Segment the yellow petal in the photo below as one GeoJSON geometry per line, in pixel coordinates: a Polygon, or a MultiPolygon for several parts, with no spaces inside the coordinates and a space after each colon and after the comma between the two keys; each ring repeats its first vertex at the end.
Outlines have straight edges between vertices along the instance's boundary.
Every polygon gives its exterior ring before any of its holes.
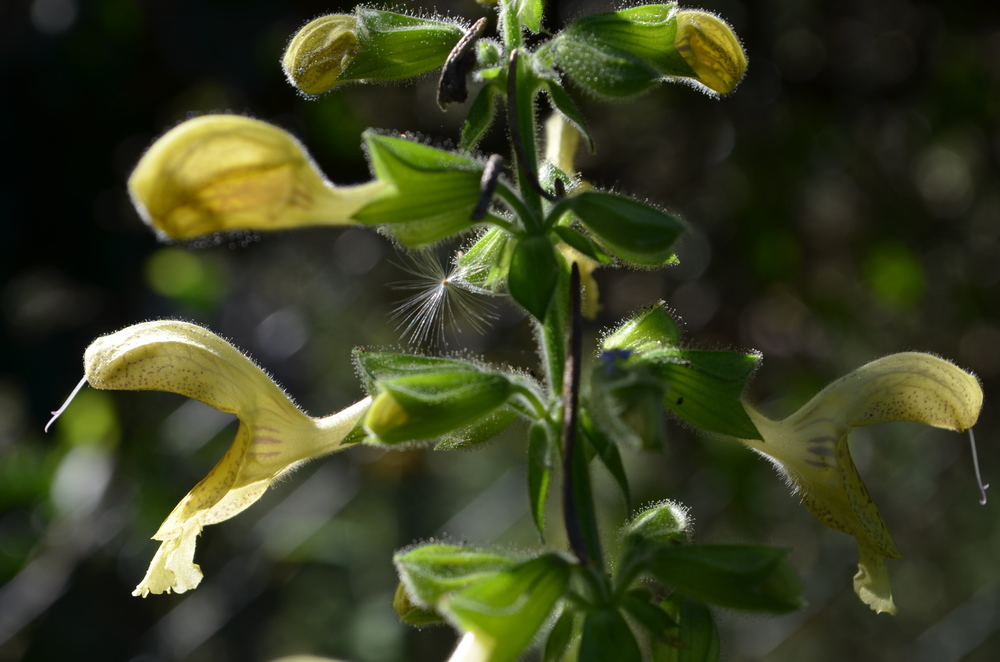
{"type": "Polygon", "coordinates": [[[163,542],[148,572],[136,590],[136,596],[171,591],[181,592],[196,587],[201,578],[200,569],[193,562],[195,540],[203,527],[231,518],[258,500],[273,480],[303,461],[339,450],[341,443],[370,405],[367,398],[332,416],[315,419],[298,409],[278,386],[246,356],[223,339],[197,325],[173,321],[157,321],[133,326],[95,341],[85,354],[86,379],[96,388],[169,391],[195,398],[220,410],[238,415],[240,422],[233,444],[212,471],[187,494],[161,525],[153,538],[163,542]]]}
{"type": "Polygon", "coordinates": [[[676,14],[676,32],[674,46],[697,75],[700,82],[713,91],[723,95],[734,91],[744,74],[747,66],[745,53],[732,29],[723,21],[714,15],[700,11],[681,11],[676,14]]]}
{"type": "Polygon", "coordinates": [[[770,420],[746,404],[745,409],[762,435],[763,440],[741,440],[772,461],[789,480],[807,508],[826,525],[857,537],[860,556],[859,571],[855,579],[855,590],[864,602],[879,612],[895,613],[885,558],[898,558],[900,553],[857,471],[849,452],[848,437],[851,428],[886,421],[913,421],[962,432],[976,423],[982,405],[983,393],[976,377],[933,355],[920,353],[901,353],[884,357],[865,365],[826,387],[793,415],[781,421],[770,420]]]}
{"type": "Polygon", "coordinates": [[[377,181],[354,187],[334,187],[326,181],[300,143],[284,130],[265,122],[234,115],[207,115],[186,121],[171,130],[155,142],[139,161],[128,182],[130,194],[142,218],[164,239],[187,239],[215,233],[239,230],[276,230],[312,225],[344,224],[351,222],[353,214],[378,194],[385,186],[377,181]]]}
{"type": "Polygon", "coordinates": [[[315,95],[328,91],[338,84],[338,78],[358,53],[360,49],[357,33],[358,20],[354,15],[332,14],[314,19],[299,30],[289,43],[282,61],[282,66],[289,83],[306,94],[315,95]]]}

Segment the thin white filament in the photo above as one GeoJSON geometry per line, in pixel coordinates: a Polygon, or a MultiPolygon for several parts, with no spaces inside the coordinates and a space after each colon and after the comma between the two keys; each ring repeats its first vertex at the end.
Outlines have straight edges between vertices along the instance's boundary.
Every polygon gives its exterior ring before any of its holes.
{"type": "Polygon", "coordinates": [[[44,427],[44,431],[47,433],[54,422],[65,410],[81,389],[87,382],[87,378],[85,375],[65,401],[57,410],[50,412],[53,416],[44,427]]]}
{"type": "Polygon", "coordinates": [[[976,477],[981,493],[980,505],[985,505],[987,501],[986,489],[989,489],[989,484],[984,484],[982,480],[978,459],[978,454],[973,429],[969,428],[968,432],[969,434],[970,444],[976,477]]]}
{"type": "Polygon", "coordinates": [[[428,252],[420,252],[412,256],[412,266],[399,265],[415,278],[393,284],[396,289],[415,291],[392,312],[392,319],[400,318],[399,326],[412,344],[446,344],[445,325],[461,317],[478,333],[484,333],[495,316],[476,295],[492,295],[489,291],[465,281],[466,271],[457,264],[449,273],[437,258],[428,252]]]}

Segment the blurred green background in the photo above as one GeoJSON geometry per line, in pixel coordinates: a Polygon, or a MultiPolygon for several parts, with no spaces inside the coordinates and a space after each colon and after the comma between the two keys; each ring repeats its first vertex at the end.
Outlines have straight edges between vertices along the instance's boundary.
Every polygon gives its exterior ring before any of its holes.
{"type": "MultiPolygon", "coordinates": [[[[0,188],[0,662],[69,659],[140,662],[269,660],[290,653],[316,653],[363,662],[444,660],[455,637],[445,628],[417,631],[398,624],[390,605],[395,583],[391,551],[431,536],[524,548],[537,544],[527,513],[523,444],[515,435],[473,452],[354,450],[308,465],[239,517],[204,531],[197,553],[206,577],[196,592],[139,599],[129,596],[158,545],[148,539],[173,506],[221,456],[235,430],[230,418],[171,394],[84,392],[48,435],[41,427],[81,377],[81,355],[91,339],[138,321],[171,316],[204,323],[250,353],[312,414],[332,413],[362,396],[348,358],[352,347],[404,347],[390,314],[405,295],[389,284],[406,278],[400,254],[378,235],[354,228],[246,237],[192,251],[158,244],[131,209],[124,184],[133,164],[156,136],[191,114],[226,110],[276,122],[301,138],[332,181],[352,184],[369,178],[358,135],[366,127],[420,132],[441,146],[456,142],[463,109],[437,110],[433,76],[410,85],[346,88],[316,101],[305,101],[286,84],[277,63],[286,41],[308,18],[350,6],[307,0],[0,0],[0,137],[6,170],[0,188]]],[[[692,345],[759,349],[766,358],[751,387],[751,399],[784,416],[831,379],[879,355],[902,350],[935,351],[980,375],[988,398],[977,430],[986,481],[1000,476],[997,414],[991,399],[1000,386],[1000,12],[992,2],[877,0],[707,0],[700,5],[731,21],[750,55],[748,76],[735,95],[718,102],[682,86],[665,86],[631,103],[583,102],[599,151],[578,161],[587,179],[678,210],[694,228],[670,271],[599,272],[604,308],[589,337],[646,302],[663,298],[684,318],[692,345]]],[[[699,541],[765,543],[790,547],[810,604],[804,611],[775,619],[718,612],[726,660],[996,660],[1000,655],[1000,526],[996,501],[980,508],[966,440],[958,435],[900,423],[856,431],[854,457],[904,556],[889,563],[899,616],[874,616],[850,590],[857,557],[853,539],[825,528],[797,503],[767,463],[733,442],[705,440],[672,422],[665,453],[628,455],[637,503],[671,498],[692,506],[699,541]]],[[[485,336],[466,328],[449,346],[486,354],[492,362],[533,367],[531,329],[514,309],[498,305],[499,322],[485,336]]],[[[613,6],[597,1],[551,3],[547,26],[613,6]]],[[[608,478],[597,474],[609,540],[624,510],[608,478]]],[[[471,0],[452,0],[436,9],[473,20],[486,12],[471,0]]],[[[500,127],[483,144],[484,152],[505,150],[500,127]]]]}

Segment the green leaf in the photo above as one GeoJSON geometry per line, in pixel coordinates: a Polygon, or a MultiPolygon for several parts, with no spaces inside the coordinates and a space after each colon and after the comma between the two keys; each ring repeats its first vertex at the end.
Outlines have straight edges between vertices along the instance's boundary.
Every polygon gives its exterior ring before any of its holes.
{"type": "Polygon", "coordinates": [[[564,658],[572,638],[575,624],[575,613],[565,608],[546,639],[543,655],[543,662],[561,662],[564,658]]]}
{"type": "Polygon", "coordinates": [[[606,662],[612,657],[617,662],[642,662],[642,656],[633,634],[627,623],[618,611],[607,608],[587,613],[584,623],[578,662],[606,662]]]}
{"type": "Polygon", "coordinates": [[[446,372],[484,372],[483,368],[476,364],[462,360],[387,352],[365,350],[364,348],[356,348],[353,352],[353,359],[366,390],[370,393],[375,391],[375,381],[385,380],[412,375],[446,372]]]}
{"type": "Polygon", "coordinates": [[[617,444],[605,435],[594,422],[588,407],[581,407],[579,420],[586,439],[594,449],[596,455],[614,479],[622,493],[627,513],[631,513],[631,498],[628,480],[617,444]]]}
{"type": "Polygon", "coordinates": [[[613,331],[605,336],[601,344],[602,350],[607,351],[618,348],[641,352],[673,346],[680,340],[681,333],[678,324],[667,310],[664,301],[658,301],[623,323],[613,331]]]}
{"type": "Polygon", "coordinates": [[[651,367],[634,358],[627,350],[612,350],[601,354],[601,363],[592,365],[589,382],[588,408],[593,420],[593,429],[618,444],[634,448],[659,449],[663,446],[665,434],[661,398],[664,391],[663,381],[651,367]]]}
{"type": "Polygon", "coordinates": [[[674,502],[667,501],[649,507],[636,515],[623,529],[623,543],[625,547],[640,545],[675,545],[687,542],[690,534],[691,521],[688,515],[688,509],[682,505],[674,502]]]}
{"type": "Polygon", "coordinates": [[[560,225],[556,225],[554,230],[561,240],[586,256],[603,263],[610,263],[612,260],[604,251],[587,237],[571,227],[560,225]]]}
{"type": "Polygon", "coordinates": [[[468,282],[476,286],[498,293],[506,287],[511,256],[514,245],[513,236],[502,228],[494,227],[478,238],[473,245],[465,250],[458,260],[458,264],[468,282]]]}
{"type": "Polygon", "coordinates": [[[460,591],[449,594],[442,599],[439,609],[453,625],[463,631],[475,633],[489,651],[488,662],[509,662],[517,658],[534,638],[567,588],[570,572],[567,562],[555,554],[547,554],[482,580],[460,591]]]}
{"type": "Polygon", "coordinates": [[[515,247],[511,259],[508,277],[508,289],[512,298],[538,320],[543,321],[559,282],[559,270],[565,268],[565,263],[557,253],[548,237],[539,235],[533,235],[522,238],[515,247]]]}
{"type": "Polygon", "coordinates": [[[375,176],[391,185],[354,215],[355,220],[368,225],[385,225],[392,235],[404,244],[415,247],[429,244],[462,232],[474,226],[471,215],[480,197],[480,181],[484,166],[474,159],[404,139],[380,135],[367,131],[364,136],[375,176]]]}
{"type": "Polygon", "coordinates": [[[651,638],[650,645],[653,662],[718,662],[720,652],[719,635],[713,618],[707,606],[700,602],[680,594],[676,594],[660,605],[679,624],[668,633],[667,642],[662,642],[657,638],[651,638]]]}
{"type": "Polygon", "coordinates": [[[545,88],[553,109],[562,114],[570,124],[574,126],[587,141],[589,153],[595,153],[595,147],[593,139],[587,127],[586,121],[580,109],[570,96],[566,92],[558,81],[545,80],[545,88]]]}
{"type": "Polygon", "coordinates": [[[454,47],[464,34],[464,29],[453,23],[415,17],[361,6],[354,11],[358,21],[357,37],[360,49],[339,77],[337,81],[388,81],[414,77],[441,67],[454,47]]]}
{"type": "Polygon", "coordinates": [[[597,567],[601,567],[603,555],[592,490],[592,480],[590,470],[590,457],[583,442],[582,434],[575,440],[576,446],[573,453],[571,469],[572,473],[572,492],[575,504],[577,518],[584,541],[589,562],[597,567]]]}
{"type": "Polygon", "coordinates": [[[677,415],[698,428],[742,439],[762,439],[742,404],[742,396],[748,381],[760,360],[760,355],[733,352],[673,349],[648,351],[640,357],[641,361],[654,367],[655,372],[669,387],[663,398],[664,404],[677,415]]]}
{"type": "Polygon", "coordinates": [[[455,545],[433,543],[423,545],[396,553],[393,557],[393,562],[410,602],[419,607],[434,608],[440,599],[449,593],[462,590],[474,584],[518,565],[520,560],[492,551],[455,545]]]}
{"type": "Polygon", "coordinates": [[[652,554],[647,563],[648,570],[659,580],[673,587],[676,591],[703,601],[735,609],[786,612],[798,609],[804,605],[800,597],[801,583],[786,559],[787,550],[769,547],[738,545],[687,545],[677,546],[663,545],[652,554]]]}
{"type": "Polygon", "coordinates": [[[622,600],[622,607],[637,623],[647,630],[649,634],[658,639],[665,640],[671,630],[677,626],[676,621],[657,604],[652,603],[653,595],[648,589],[642,588],[629,590],[622,600]]]}
{"type": "Polygon", "coordinates": [[[535,421],[529,431],[528,458],[528,483],[532,517],[540,536],[544,538],[544,518],[546,501],[555,457],[555,448],[554,443],[550,436],[548,427],[543,421],[535,421]]]}
{"type": "Polygon", "coordinates": [[[498,93],[493,85],[485,85],[479,91],[469,108],[467,116],[462,128],[460,140],[460,148],[467,151],[472,150],[476,147],[492,125],[495,117],[498,93]]]}
{"type": "Polygon", "coordinates": [[[526,27],[536,34],[541,31],[541,22],[544,6],[543,0],[517,0],[517,12],[520,22],[526,27]]]}
{"type": "Polygon", "coordinates": [[[661,266],[673,260],[673,248],[676,242],[686,231],[686,227],[679,219],[654,208],[622,196],[598,191],[585,191],[564,199],[558,209],[572,211],[609,251],[625,261],[642,266],[661,266]]]}
{"type": "Polygon", "coordinates": [[[378,391],[365,417],[365,426],[378,443],[391,444],[435,438],[474,423],[505,403],[515,390],[509,378],[502,374],[464,371],[413,375],[376,382],[378,391]]]}

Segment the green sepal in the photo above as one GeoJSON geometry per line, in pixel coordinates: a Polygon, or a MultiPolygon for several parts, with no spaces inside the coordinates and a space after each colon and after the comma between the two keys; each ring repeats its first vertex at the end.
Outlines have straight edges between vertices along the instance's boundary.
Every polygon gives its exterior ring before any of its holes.
{"type": "Polygon", "coordinates": [[[796,610],[804,605],[801,599],[801,582],[786,559],[787,550],[770,547],[739,545],[662,545],[650,556],[645,564],[647,570],[659,580],[673,587],[676,591],[703,601],[734,609],[768,611],[781,613],[796,610]]]}
{"type": "Polygon", "coordinates": [[[460,591],[448,594],[441,600],[439,609],[454,626],[462,631],[473,632],[489,651],[488,662],[510,662],[516,659],[532,641],[551,613],[557,602],[566,592],[571,570],[563,558],[554,554],[546,554],[512,568],[499,572],[460,591]]]}
{"type": "Polygon", "coordinates": [[[444,623],[443,617],[432,608],[419,606],[411,600],[404,585],[401,581],[397,587],[393,600],[393,607],[402,622],[418,627],[435,624],[444,623]]]}
{"type": "Polygon", "coordinates": [[[666,501],[649,507],[637,514],[623,527],[622,535],[624,555],[630,547],[640,547],[647,548],[652,545],[675,545],[685,543],[689,540],[691,523],[686,506],[674,502],[666,501]]]}
{"type": "Polygon", "coordinates": [[[498,92],[493,85],[485,85],[480,90],[469,107],[468,114],[461,130],[460,143],[461,150],[472,151],[484,136],[492,125],[496,114],[498,92]]]}
{"type": "Polygon", "coordinates": [[[480,581],[490,578],[519,564],[521,560],[489,550],[447,544],[431,543],[398,552],[392,557],[395,568],[411,604],[427,609],[434,609],[441,598],[449,593],[462,590],[480,581]]]}
{"type": "Polygon", "coordinates": [[[660,605],[678,624],[668,632],[666,643],[651,636],[650,645],[653,662],[718,662],[720,654],[719,634],[710,610],[704,603],[681,594],[675,594],[660,605]]]}
{"type": "Polygon", "coordinates": [[[565,608],[549,633],[543,651],[542,662],[560,662],[564,659],[573,636],[575,625],[575,612],[565,608]]]}
{"type": "Polygon", "coordinates": [[[477,239],[458,259],[458,265],[465,275],[466,280],[473,285],[495,292],[501,291],[506,287],[511,256],[515,243],[511,234],[502,228],[494,227],[477,239]]]}
{"type": "Polygon", "coordinates": [[[686,231],[686,225],[675,217],[647,205],[616,194],[596,191],[585,191],[562,200],[553,213],[573,212],[589,231],[613,254],[627,262],[643,266],[664,266],[674,259],[673,248],[676,242],[686,231]]]}
{"type": "Polygon", "coordinates": [[[351,81],[386,81],[397,80],[418,76],[443,66],[449,54],[464,34],[464,29],[453,23],[416,17],[360,6],[354,11],[358,21],[357,35],[359,46],[358,52],[338,78],[338,82],[351,81]]]}
{"type": "Polygon", "coordinates": [[[372,167],[377,178],[391,185],[386,190],[356,213],[354,219],[366,225],[383,225],[397,240],[411,247],[423,246],[463,232],[475,225],[470,217],[480,197],[480,182],[484,166],[474,159],[402,138],[391,137],[366,131],[364,137],[372,167]]]}
{"type": "Polygon", "coordinates": [[[617,662],[642,662],[642,655],[631,629],[620,613],[616,610],[605,608],[587,613],[584,622],[578,658],[578,662],[606,662],[610,657],[617,662]]]}
{"type": "Polygon", "coordinates": [[[657,83],[662,76],[654,67],[628,52],[590,41],[584,37],[574,36],[565,30],[541,49],[538,55],[554,65],[582,89],[597,96],[612,99],[634,96],[647,91],[657,83]]]}
{"type": "Polygon", "coordinates": [[[564,89],[559,81],[546,80],[544,89],[547,93],[553,109],[560,113],[587,141],[589,153],[595,153],[595,146],[584,116],[578,106],[564,89]]]}
{"type": "Polygon", "coordinates": [[[515,391],[514,386],[507,376],[495,373],[461,371],[414,375],[376,382],[377,393],[365,417],[365,427],[376,443],[391,444],[432,439],[465,427],[483,418],[505,403],[515,391]]]}
{"type": "Polygon", "coordinates": [[[532,517],[540,537],[544,538],[544,519],[546,499],[556,456],[555,440],[551,438],[549,427],[542,421],[535,421],[529,430],[528,457],[528,465],[527,469],[530,504],[532,517]]]}
{"type": "Polygon", "coordinates": [[[626,53],[649,65],[661,76],[680,76],[697,78],[696,74],[674,45],[676,32],[676,5],[671,3],[643,5],[615,12],[587,15],[573,22],[564,32],[567,38],[585,42],[605,51],[626,53]]]}
{"type": "Polygon", "coordinates": [[[627,515],[631,513],[631,496],[628,480],[617,444],[608,437],[594,422],[589,412],[589,407],[580,407],[579,421],[585,437],[594,450],[596,456],[602,463],[614,479],[622,493],[627,515]]]}
{"type": "Polygon", "coordinates": [[[544,4],[543,0],[517,0],[517,15],[521,24],[537,34],[541,31],[541,22],[544,8],[544,4]]]}
{"type": "Polygon", "coordinates": [[[351,354],[359,376],[367,392],[372,393],[376,391],[375,383],[380,380],[385,380],[414,375],[447,372],[483,372],[484,368],[471,362],[454,359],[378,351],[369,351],[362,348],[355,348],[351,354]]]}
{"type": "Polygon", "coordinates": [[[621,603],[624,610],[631,616],[633,620],[647,630],[649,634],[658,639],[664,640],[672,628],[676,627],[677,624],[672,617],[657,604],[653,602],[653,594],[646,588],[635,588],[627,592],[623,597],[621,603]]]}
{"type": "Polygon", "coordinates": [[[680,341],[681,333],[679,325],[668,311],[663,301],[658,301],[627,320],[603,338],[601,345],[602,351],[606,352],[615,349],[624,349],[636,352],[642,352],[674,346],[680,341]]]}
{"type": "Polygon", "coordinates": [[[612,258],[605,253],[602,249],[587,237],[571,227],[562,225],[556,225],[553,230],[561,240],[584,255],[599,262],[606,264],[612,262],[612,258]]]}
{"type": "Polygon", "coordinates": [[[559,282],[559,271],[565,269],[565,262],[556,251],[548,237],[540,235],[530,235],[519,240],[512,253],[508,278],[508,290],[512,298],[538,320],[543,321],[559,282]]]}
{"type": "Polygon", "coordinates": [[[639,358],[643,363],[652,366],[658,376],[669,387],[662,399],[665,405],[678,416],[697,428],[742,439],[762,439],[760,434],[744,409],[741,398],[747,383],[760,361],[760,354],[718,351],[673,349],[645,352],[639,358]]]}
{"type": "Polygon", "coordinates": [[[434,450],[464,450],[493,439],[513,423],[518,418],[518,412],[510,406],[502,406],[469,426],[455,430],[446,434],[434,446],[434,450]]]}
{"type": "Polygon", "coordinates": [[[364,417],[360,417],[342,441],[341,446],[351,445],[364,442],[368,435],[363,423],[364,417]]]}

